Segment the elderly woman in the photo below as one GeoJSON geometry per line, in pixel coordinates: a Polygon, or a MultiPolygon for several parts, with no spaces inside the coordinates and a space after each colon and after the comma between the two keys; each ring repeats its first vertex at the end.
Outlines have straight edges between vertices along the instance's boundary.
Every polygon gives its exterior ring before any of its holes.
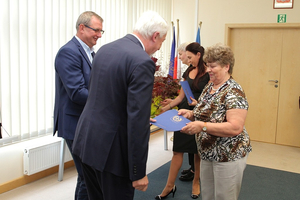
{"type": "Polygon", "coordinates": [[[178,114],[195,121],[187,124],[181,131],[188,134],[195,134],[199,154],[201,158],[200,171],[201,188],[202,200],[217,200],[221,199],[232,200],[237,200],[239,195],[244,170],[246,166],[246,162],[248,154],[252,149],[250,142],[249,136],[244,126],[248,107],[248,103],[244,92],[240,85],[231,76],[233,69],[235,59],[232,50],[227,46],[218,44],[206,49],[203,60],[206,62],[211,83],[207,84],[199,98],[198,103],[192,111],[181,109],[178,114]]]}

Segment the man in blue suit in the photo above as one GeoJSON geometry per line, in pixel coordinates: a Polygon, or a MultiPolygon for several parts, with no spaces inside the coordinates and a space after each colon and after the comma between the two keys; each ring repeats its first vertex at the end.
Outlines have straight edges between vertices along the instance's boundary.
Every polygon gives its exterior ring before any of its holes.
{"type": "Polygon", "coordinates": [[[58,131],[58,137],[62,137],[64,138],[71,153],[78,173],[77,184],[75,192],[75,200],[88,199],[87,192],[81,167],[80,160],[76,155],[72,154],[72,145],[78,120],[85,105],[88,95],[88,86],[90,77],[91,65],[94,53],[93,47],[104,32],[102,28],[103,19],[95,13],[90,11],[88,11],[81,14],[78,19],[76,24],[77,34],[68,43],[61,47],[56,56],[55,63],[55,69],[56,73],[55,78],[55,96],[54,119],[54,134],[58,131]]]}
{"type": "Polygon", "coordinates": [[[134,189],[145,191],[148,185],[148,179],[146,175],[146,164],[148,152],[148,145],[150,133],[150,126],[149,122],[152,93],[155,69],[155,65],[150,56],[158,50],[161,46],[166,37],[168,26],[165,20],[155,12],[149,11],[142,15],[136,24],[133,33],[101,47],[95,57],[93,64],[89,89],[89,94],[86,105],[79,120],[75,135],[73,146],[73,153],[77,155],[81,158],[86,183],[90,200],[114,200],[118,199],[127,200],[132,200],[134,195],[134,189]]]}

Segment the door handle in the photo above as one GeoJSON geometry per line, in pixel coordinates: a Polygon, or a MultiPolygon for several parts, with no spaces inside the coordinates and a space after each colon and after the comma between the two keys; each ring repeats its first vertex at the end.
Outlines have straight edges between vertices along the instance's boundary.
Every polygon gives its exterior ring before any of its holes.
{"type": "Polygon", "coordinates": [[[278,83],[278,80],[269,80],[269,82],[273,82],[278,83]]]}

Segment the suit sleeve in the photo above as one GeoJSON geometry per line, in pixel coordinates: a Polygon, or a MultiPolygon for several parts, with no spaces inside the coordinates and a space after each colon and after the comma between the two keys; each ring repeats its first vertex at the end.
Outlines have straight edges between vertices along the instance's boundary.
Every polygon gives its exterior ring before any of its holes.
{"type": "Polygon", "coordinates": [[[127,129],[128,137],[128,154],[130,180],[134,181],[143,178],[146,174],[146,165],[148,153],[148,145],[150,133],[150,127],[149,123],[151,102],[153,85],[155,68],[154,64],[152,60],[149,60],[144,63],[138,66],[132,73],[128,87],[127,111],[128,119],[128,131],[127,129]]]}
{"type": "Polygon", "coordinates": [[[62,82],[67,93],[70,99],[75,103],[82,105],[84,105],[87,99],[88,94],[88,90],[83,74],[83,62],[82,55],[70,48],[63,48],[58,54],[55,61],[55,69],[62,82]]]}

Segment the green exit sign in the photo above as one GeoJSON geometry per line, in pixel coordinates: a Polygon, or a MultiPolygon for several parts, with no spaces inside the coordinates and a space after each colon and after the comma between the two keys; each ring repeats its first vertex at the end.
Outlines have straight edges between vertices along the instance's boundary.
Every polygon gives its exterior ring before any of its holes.
{"type": "Polygon", "coordinates": [[[286,23],[286,14],[278,14],[277,21],[277,23],[286,23]]]}

